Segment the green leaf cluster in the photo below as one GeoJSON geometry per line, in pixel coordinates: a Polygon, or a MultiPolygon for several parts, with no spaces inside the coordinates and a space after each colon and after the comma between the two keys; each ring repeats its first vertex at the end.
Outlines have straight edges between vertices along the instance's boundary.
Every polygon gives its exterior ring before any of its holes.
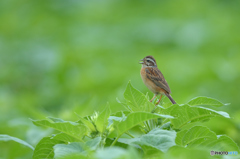
{"type": "Polygon", "coordinates": [[[33,149],[33,159],[50,158],[94,158],[98,159],[105,158],[134,158],[178,158],[179,156],[186,157],[198,157],[200,153],[204,158],[210,158],[210,151],[232,151],[239,152],[239,147],[233,140],[224,134],[218,135],[207,127],[198,124],[208,121],[212,118],[218,116],[225,118],[230,118],[228,113],[211,109],[207,106],[221,107],[220,106],[226,105],[215,99],[207,97],[198,97],[193,99],[186,104],[176,104],[169,106],[156,106],[149,102],[148,96],[135,89],[129,82],[124,93],[125,102],[120,102],[126,109],[120,112],[111,113],[109,103],[102,112],[96,112],[92,115],[83,117],[79,116],[79,120],[74,122],[51,117],[44,120],[31,120],[35,125],[54,129],[56,133],[51,136],[43,137],[34,148],[29,144],[19,139],[6,135],[1,135],[0,140],[7,141],[12,140],[30,148],[33,149]]]}

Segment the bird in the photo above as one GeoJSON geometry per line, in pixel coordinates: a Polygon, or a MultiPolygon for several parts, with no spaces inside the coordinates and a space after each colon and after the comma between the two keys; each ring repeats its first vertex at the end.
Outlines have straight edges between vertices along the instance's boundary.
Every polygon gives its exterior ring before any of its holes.
{"type": "Polygon", "coordinates": [[[160,70],[158,69],[156,61],[153,56],[150,56],[150,55],[138,61],[142,61],[138,63],[142,64],[142,67],[140,73],[142,79],[144,84],[145,84],[150,91],[154,93],[154,97],[149,101],[152,102],[156,97],[156,96],[160,94],[160,97],[156,105],[157,105],[160,103],[162,96],[163,95],[167,96],[172,103],[172,104],[176,104],[175,100],[172,98],[170,94],[171,92],[170,88],[168,84],[160,70]]]}

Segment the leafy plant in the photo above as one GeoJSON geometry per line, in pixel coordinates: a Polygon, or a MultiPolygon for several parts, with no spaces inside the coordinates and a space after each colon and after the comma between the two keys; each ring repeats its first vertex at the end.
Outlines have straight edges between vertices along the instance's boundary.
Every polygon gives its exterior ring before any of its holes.
{"type": "Polygon", "coordinates": [[[129,81],[124,94],[125,102],[119,102],[127,109],[120,112],[112,113],[108,104],[101,113],[95,113],[91,116],[81,117],[76,122],[66,121],[56,118],[48,117],[48,120],[31,120],[35,125],[55,129],[58,133],[51,136],[42,138],[36,146],[35,149],[27,143],[19,139],[5,135],[0,135],[0,140],[8,141],[12,140],[34,149],[33,153],[33,159],[48,158],[97,158],[95,159],[108,158],[164,158],[169,157],[173,158],[181,156],[184,158],[191,156],[198,158],[200,153],[202,158],[210,158],[210,150],[219,151],[234,151],[239,152],[239,147],[232,139],[225,135],[218,135],[207,127],[198,124],[207,121],[214,117],[219,116],[229,118],[228,113],[211,109],[204,106],[212,106],[219,107],[225,105],[215,99],[207,97],[198,97],[193,99],[186,104],[180,105],[176,104],[168,106],[168,104],[155,106],[154,104],[149,102],[148,96],[143,94],[134,88],[129,81]]]}

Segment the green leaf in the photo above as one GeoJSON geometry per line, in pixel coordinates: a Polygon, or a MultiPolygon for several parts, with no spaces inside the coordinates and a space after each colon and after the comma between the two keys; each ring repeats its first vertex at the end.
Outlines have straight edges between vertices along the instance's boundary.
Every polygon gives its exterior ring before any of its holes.
{"type": "Polygon", "coordinates": [[[14,137],[8,135],[0,134],[0,141],[14,141],[28,147],[32,149],[33,151],[34,149],[35,148],[28,143],[18,138],[14,137]]]}
{"type": "Polygon", "coordinates": [[[111,113],[111,111],[109,105],[107,105],[107,107],[101,112],[97,118],[96,122],[95,123],[96,126],[98,131],[102,133],[103,133],[108,125],[108,119],[111,113]]]}
{"type": "Polygon", "coordinates": [[[50,122],[47,120],[32,120],[33,123],[38,126],[42,126],[49,127],[62,132],[78,140],[82,141],[82,137],[86,134],[87,130],[86,126],[85,125],[77,124],[79,123],[69,122],[60,122],[54,123],[50,122]]]}
{"type": "Polygon", "coordinates": [[[76,113],[75,113],[78,117],[78,118],[81,120],[77,122],[80,123],[80,122],[84,124],[86,126],[92,131],[96,131],[96,129],[92,122],[80,116],[76,113]]]}
{"type": "Polygon", "coordinates": [[[110,115],[112,116],[109,116],[108,120],[110,125],[111,124],[113,123],[113,121],[117,121],[120,122],[126,119],[127,117],[126,116],[131,113],[127,111],[120,111],[122,112],[117,112],[113,114],[110,115]]]}
{"type": "Polygon", "coordinates": [[[63,158],[67,156],[73,155],[80,154],[80,153],[85,151],[84,148],[84,146],[85,148],[84,143],[74,142],[73,143],[67,144],[58,144],[54,146],[54,152],[55,154],[54,158],[63,158]]]}
{"type": "Polygon", "coordinates": [[[60,122],[60,123],[65,122],[63,119],[51,117],[46,117],[51,120],[52,120],[52,121],[57,123],[60,122]]]}
{"type": "Polygon", "coordinates": [[[208,128],[203,126],[195,126],[191,128],[191,129],[178,132],[177,135],[176,140],[175,140],[177,144],[183,147],[194,148],[204,148],[213,150],[218,151],[238,151],[239,153],[239,149],[237,145],[233,140],[228,137],[224,135],[222,136],[218,136],[212,131],[208,128]]]}
{"type": "Polygon", "coordinates": [[[171,147],[175,145],[176,132],[174,131],[165,130],[158,128],[156,128],[152,130],[147,134],[143,135],[139,137],[129,139],[123,138],[121,138],[117,141],[119,142],[133,146],[138,147],[137,145],[139,145],[143,150],[145,154],[150,153],[147,151],[151,151],[153,154],[153,151],[157,150],[156,152],[158,153],[165,152],[171,147]]]}
{"type": "Polygon", "coordinates": [[[39,143],[37,144],[33,154],[33,159],[53,159],[54,155],[54,153],[53,146],[57,144],[64,143],[61,141],[52,139],[49,137],[43,137],[45,138],[41,139],[39,143]]]}
{"type": "Polygon", "coordinates": [[[105,158],[110,159],[135,159],[133,158],[137,159],[141,158],[139,154],[136,149],[135,149],[131,147],[127,148],[129,149],[124,149],[120,147],[108,147],[103,149],[99,149],[96,151],[96,155],[95,155],[97,159],[107,159],[105,158]]]}
{"type": "Polygon", "coordinates": [[[100,159],[106,159],[106,156],[111,159],[115,158],[119,158],[123,156],[126,152],[126,150],[122,148],[118,147],[108,147],[104,149],[101,149],[97,150],[96,155],[97,158],[100,159]]]}
{"type": "Polygon", "coordinates": [[[184,105],[180,106],[176,104],[166,109],[162,109],[161,112],[164,114],[168,114],[175,117],[173,118],[175,119],[171,119],[171,123],[173,124],[174,128],[179,129],[186,125],[186,124],[195,122],[200,121],[204,121],[208,120],[213,117],[218,116],[222,116],[228,118],[229,118],[229,115],[225,112],[212,110],[212,109],[201,107],[192,107],[188,105],[184,105]]]}
{"type": "Polygon", "coordinates": [[[183,140],[184,136],[188,130],[182,130],[178,132],[177,131],[177,135],[175,141],[176,144],[179,145],[183,146],[184,144],[183,145],[183,140]]]}
{"type": "Polygon", "coordinates": [[[101,137],[97,137],[93,139],[86,142],[86,146],[90,149],[92,150],[96,150],[99,145],[101,141],[101,137]]]}
{"type": "Polygon", "coordinates": [[[127,104],[122,102],[117,98],[116,97],[116,101],[123,106],[126,110],[131,111],[133,110],[127,105],[127,104]]]}
{"type": "MultiPolygon", "coordinates": [[[[120,111],[122,112],[117,112],[113,114],[110,114],[112,115],[108,118],[109,124],[110,125],[112,126],[110,127],[115,127],[113,126],[117,124],[117,126],[119,122],[124,121],[127,117],[128,113],[129,114],[131,113],[128,111],[120,111]]],[[[116,137],[118,133],[116,129],[111,129],[109,134],[108,137],[110,138],[114,138],[116,137]]]]}
{"type": "Polygon", "coordinates": [[[86,142],[86,143],[77,142],[73,142],[68,144],[58,144],[54,146],[54,151],[55,155],[54,158],[64,158],[72,156],[72,157],[75,156],[75,157],[80,155],[80,159],[82,155],[86,155],[87,151],[90,150],[96,150],[101,141],[101,137],[96,137],[98,138],[95,138],[86,142]]]}
{"type": "Polygon", "coordinates": [[[212,139],[217,139],[216,134],[208,129],[207,127],[199,126],[195,126],[188,130],[184,130],[177,133],[176,142],[179,145],[185,147],[187,145],[191,144],[195,144],[195,142],[199,143],[200,140],[209,138],[212,139]]]}
{"type": "Polygon", "coordinates": [[[240,152],[239,149],[238,145],[229,137],[225,135],[221,135],[217,136],[217,139],[213,140],[205,140],[199,144],[197,146],[196,144],[190,147],[198,147],[196,148],[205,147],[213,149],[211,150],[220,151],[235,151],[240,152]]]}
{"type": "Polygon", "coordinates": [[[201,105],[205,105],[219,107],[226,105],[227,105],[229,104],[224,104],[221,102],[213,98],[207,97],[197,97],[195,98],[194,98],[188,102],[189,105],[194,106],[201,105]]]}
{"type": "Polygon", "coordinates": [[[86,154],[79,153],[75,153],[73,154],[67,154],[63,156],[59,156],[53,158],[55,159],[90,159],[91,157],[86,156],[86,154]]]}
{"type": "Polygon", "coordinates": [[[155,114],[151,113],[143,112],[133,112],[135,113],[131,113],[127,116],[126,120],[120,122],[116,122],[115,124],[116,130],[117,128],[118,135],[119,137],[124,133],[135,126],[147,120],[159,118],[173,118],[172,116],[166,115],[155,114]]]}
{"type": "Polygon", "coordinates": [[[150,146],[157,149],[163,151],[161,152],[166,152],[169,148],[175,145],[176,132],[174,131],[163,130],[159,128],[155,128],[147,134],[140,137],[140,141],[134,142],[135,143],[139,144],[142,148],[142,145],[145,145],[150,146]]]}
{"type": "Polygon", "coordinates": [[[171,159],[219,159],[223,157],[218,156],[214,156],[214,157],[210,155],[210,149],[205,149],[201,148],[197,149],[191,148],[186,148],[179,146],[175,145],[169,149],[167,153],[166,152],[162,158],[171,159]]]}
{"type": "Polygon", "coordinates": [[[142,111],[151,112],[155,107],[153,103],[149,102],[149,101],[146,97],[146,96],[136,89],[131,85],[130,80],[129,82],[126,89],[124,93],[124,98],[126,99],[127,103],[127,104],[132,111],[134,112],[138,111],[142,111]]]}
{"type": "Polygon", "coordinates": [[[58,140],[62,141],[66,143],[71,142],[78,142],[82,140],[76,139],[76,138],[61,132],[62,133],[57,134],[50,139],[58,140]]]}
{"type": "Polygon", "coordinates": [[[144,157],[145,156],[148,158],[153,158],[151,157],[155,158],[159,158],[159,156],[163,154],[163,152],[157,148],[154,147],[149,145],[140,145],[144,153],[144,157]]]}

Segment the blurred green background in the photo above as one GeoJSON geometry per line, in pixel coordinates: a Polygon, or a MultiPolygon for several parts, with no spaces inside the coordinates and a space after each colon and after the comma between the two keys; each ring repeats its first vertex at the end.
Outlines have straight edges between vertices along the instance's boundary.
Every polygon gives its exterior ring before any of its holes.
{"type": "MultiPolygon", "coordinates": [[[[209,96],[231,105],[222,107],[216,110],[228,111],[232,119],[215,118],[206,124],[218,134],[226,134],[232,138],[240,145],[239,135],[240,131],[240,100],[239,96],[240,84],[240,0],[234,0],[151,0],[43,0],[39,1],[21,0],[0,0],[0,134],[6,134],[20,138],[35,146],[42,137],[49,134],[52,130],[44,130],[33,125],[29,118],[36,119],[44,119],[47,115],[68,120],[78,120],[74,112],[83,116],[90,115],[95,111],[101,111],[108,101],[113,112],[125,109],[116,102],[116,97],[122,100],[125,87],[130,79],[133,86],[144,93],[148,92],[152,95],[141,80],[139,60],[148,55],[152,55],[156,58],[158,65],[168,82],[172,91],[173,98],[179,103],[185,103],[192,98],[198,96],[209,96]]],[[[14,142],[0,142],[0,157],[17,158],[30,158],[33,151],[14,142]]],[[[165,102],[169,102],[167,98],[163,98],[165,102]]]]}

